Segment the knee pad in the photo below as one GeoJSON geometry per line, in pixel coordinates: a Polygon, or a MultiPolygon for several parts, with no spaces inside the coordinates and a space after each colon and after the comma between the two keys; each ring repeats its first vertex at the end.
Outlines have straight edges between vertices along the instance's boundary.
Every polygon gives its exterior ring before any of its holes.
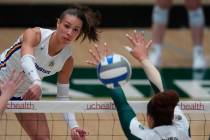
{"type": "Polygon", "coordinates": [[[166,25],[168,22],[168,9],[163,9],[160,7],[156,5],[155,7],[154,5],[152,17],[153,23],[158,23],[159,24],[166,25]]]}
{"type": "Polygon", "coordinates": [[[204,14],[202,8],[198,8],[195,10],[188,11],[189,23],[190,26],[193,27],[197,27],[204,26],[205,21],[204,16],[204,14]]]}

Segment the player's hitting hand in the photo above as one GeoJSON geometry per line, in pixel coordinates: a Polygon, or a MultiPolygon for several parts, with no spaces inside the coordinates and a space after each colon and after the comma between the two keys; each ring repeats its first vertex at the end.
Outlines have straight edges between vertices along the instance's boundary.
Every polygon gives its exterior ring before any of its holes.
{"type": "Polygon", "coordinates": [[[71,136],[72,140],[85,140],[86,132],[85,130],[78,127],[71,129],[71,136]]]}
{"type": "Polygon", "coordinates": [[[144,32],[137,32],[135,29],[134,32],[131,34],[126,34],[126,36],[131,43],[132,44],[132,48],[131,48],[127,46],[125,48],[131,53],[133,57],[139,61],[141,61],[148,58],[148,53],[150,45],[151,47],[152,41],[153,40],[145,41],[144,34],[144,32]]]}
{"type": "Polygon", "coordinates": [[[42,92],[41,87],[40,85],[36,84],[32,84],[24,94],[22,97],[24,100],[39,100],[41,97],[42,92]]]}

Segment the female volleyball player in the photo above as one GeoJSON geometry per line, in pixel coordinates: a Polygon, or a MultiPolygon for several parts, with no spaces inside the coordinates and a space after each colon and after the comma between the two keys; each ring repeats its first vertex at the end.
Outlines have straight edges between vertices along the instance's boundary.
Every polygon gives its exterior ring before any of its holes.
{"type": "Polygon", "coordinates": [[[2,115],[2,114],[4,111],[6,107],[7,103],[10,99],[12,97],[13,97],[16,92],[16,91],[20,86],[23,82],[23,75],[22,71],[21,73],[17,75],[15,71],[13,71],[11,75],[10,75],[8,79],[4,79],[3,81],[0,81],[0,120],[2,115]]]}
{"type": "MultiPolygon", "coordinates": [[[[189,124],[185,116],[182,112],[177,105],[179,98],[176,92],[172,90],[167,91],[163,91],[163,85],[161,79],[160,73],[148,59],[148,49],[152,42],[152,41],[147,42],[145,41],[142,33],[138,33],[134,32],[133,35],[126,35],[134,47],[131,49],[130,47],[130,52],[134,58],[135,58],[141,63],[144,70],[156,94],[152,97],[147,105],[147,123],[149,128],[146,128],[137,120],[136,115],[133,110],[128,103],[124,94],[123,90],[120,88],[113,89],[115,93],[111,95],[117,109],[122,128],[125,134],[129,140],[187,140],[191,138],[188,135],[189,124]]],[[[101,57],[99,51],[97,46],[95,51],[89,50],[95,61],[86,61],[90,64],[97,65],[100,61],[101,57]]],[[[105,57],[108,51],[105,44],[105,57]]]]}
{"type": "MultiPolygon", "coordinates": [[[[41,78],[52,75],[58,72],[57,85],[57,96],[58,100],[68,100],[69,98],[68,94],[69,90],[69,79],[71,75],[73,68],[73,64],[74,60],[72,56],[72,51],[70,45],[72,42],[77,40],[81,38],[82,41],[87,38],[91,41],[97,41],[98,35],[96,27],[99,23],[99,18],[97,14],[93,12],[90,8],[82,6],[73,7],[66,10],[61,14],[57,22],[57,26],[56,30],[47,29],[38,27],[32,28],[27,29],[10,48],[4,51],[1,56],[0,71],[0,79],[7,78],[11,70],[15,68],[17,72],[25,71],[26,80],[20,87],[17,91],[13,100],[39,100],[41,97],[41,78]]],[[[49,140],[49,129],[47,123],[46,118],[44,114],[17,114],[16,115],[21,125],[25,130],[28,134],[32,140],[49,140]],[[42,120],[40,124],[35,121],[27,121],[30,120],[37,120],[36,118],[42,120]]],[[[85,131],[78,127],[74,114],[69,113],[65,113],[64,117],[68,124],[71,129],[72,139],[76,140],[79,139],[85,139],[85,131]]]]}

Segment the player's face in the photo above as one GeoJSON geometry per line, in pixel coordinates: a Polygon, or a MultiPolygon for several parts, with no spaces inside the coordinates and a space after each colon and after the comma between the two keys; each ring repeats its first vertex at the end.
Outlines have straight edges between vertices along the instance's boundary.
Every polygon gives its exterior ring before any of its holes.
{"type": "Polygon", "coordinates": [[[76,16],[70,15],[65,15],[65,16],[62,20],[58,20],[57,27],[57,32],[59,33],[59,37],[60,41],[64,44],[69,44],[69,43],[77,38],[81,31],[82,25],[82,21],[78,18],[76,16]]]}

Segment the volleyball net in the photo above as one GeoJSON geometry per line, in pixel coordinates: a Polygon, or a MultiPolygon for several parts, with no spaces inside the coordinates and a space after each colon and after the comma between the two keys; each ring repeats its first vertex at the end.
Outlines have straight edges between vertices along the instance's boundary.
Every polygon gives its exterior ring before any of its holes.
{"type": "MultiPolygon", "coordinates": [[[[3,115],[0,121],[0,140],[29,140],[30,138],[22,128],[16,118],[14,113],[46,113],[47,121],[50,132],[50,138],[53,140],[71,140],[71,135],[67,125],[63,118],[63,113],[68,112],[74,112],[77,120],[81,128],[85,129],[87,131],[86,140],[127,140],[121,128],[118,116],[113,101],[10,101],[7,106],[7,109],[3,115]]],[[[190,123],[192,139],[195,140],[209,140],[210,130],[210,102],[206,101],[180,101],[179,105],[186,115],[190,123]]],[[[146,125],[146,106],[148,101],[129,101],[130,105],[132,106],[135,111],[140,122],[146,125]]],[[[35,121],[38,123],[42,123],[43,120],[38,118],[36,119],[27,121],[35,121]]]]}

